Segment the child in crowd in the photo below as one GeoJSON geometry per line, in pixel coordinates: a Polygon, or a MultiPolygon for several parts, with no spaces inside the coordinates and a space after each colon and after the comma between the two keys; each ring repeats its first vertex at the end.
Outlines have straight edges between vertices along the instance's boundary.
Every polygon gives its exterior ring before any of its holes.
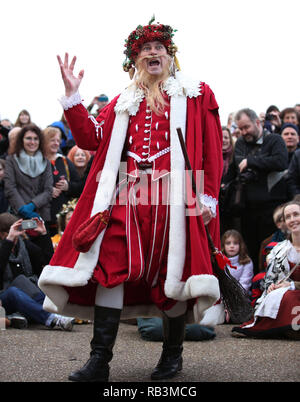
{"type": "MultiPolygon", "coordinates": [[[[232,229],[226,231],[223,235],[221,239],[221,246],[222,252],[230,259],[231,265],[236,268],[229,268],[230,274],[236,279],[249,295],[249,300],[250,300],[252,280],[253,278],[253,264],[250,258],[247,253],[247,248],[241,234],[236,230],[232,229]]],[[[230,322],[230,317],[227,311],[225,309],[225,318],[226,322],[230,322]]]]}
{"type": "Polygon", "coordinates": [[[253,264],[250,258],[247,253],[247,248],[241,235],[238,231],[234,230],[227,230],[223,235],[221,241],[222,252],[230,259],[232,267],[233,266],[237,268],[229,268],[231,274],[241,285],[245,290],[248,294],[250,291],[253,275],[253,264]]]}

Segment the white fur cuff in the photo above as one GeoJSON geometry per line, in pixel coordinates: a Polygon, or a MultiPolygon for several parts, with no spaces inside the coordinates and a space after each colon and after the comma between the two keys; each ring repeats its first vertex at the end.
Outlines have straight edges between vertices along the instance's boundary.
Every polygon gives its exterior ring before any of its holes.
{"type": "Polygon", "coordinates": [[[83,102],[80,95],[78,91],[77,92],[70,96],[71,97],[63,96],[59,99],[59,100],[64,110],[67,110],[83,102]]]}

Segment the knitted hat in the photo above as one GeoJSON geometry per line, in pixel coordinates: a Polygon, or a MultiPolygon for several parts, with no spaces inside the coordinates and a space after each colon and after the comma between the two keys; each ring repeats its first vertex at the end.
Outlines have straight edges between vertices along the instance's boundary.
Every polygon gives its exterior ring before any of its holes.
{"type": "MultiPolygon", "coordinates": [[[[173,41],[174,32],[178,31],[168,25],[164,25],[159,23],[153,24],[155,18],[154,15],[146,26],[139,25],[129,36],[125,41],[125,45],[126,49],[124,52],[126,56],[126,60],[124,61],[123,66],[124,71],[129,72],[134,67],[135,61],[140,51],[143,44],[149,42],[154,41],[158,41],[162,42],[170,56],[174,57],[177,50],[177,48],[173,41]]],[[[179,70],[179,66],[177,60],[174,60],[177,66],[179,70]]]]}
{"type": "Polygon", "coordinates": [[[297,133],[299,136],[299,130],[298,126],[294,125],[296,124],[288,123],[284,123],[281,128],[281,129],[280,133],[281,135],[284,129],[289,127],[294,129],[297,133]]]}

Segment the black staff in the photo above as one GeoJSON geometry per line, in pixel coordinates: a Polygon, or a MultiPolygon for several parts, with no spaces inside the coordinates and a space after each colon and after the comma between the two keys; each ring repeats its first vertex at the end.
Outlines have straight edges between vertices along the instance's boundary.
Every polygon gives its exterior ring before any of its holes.
{"type": "MultiPolygon", "coordinates": [[[[205,226],[204,224],[211,253],[211,260],[214,273],[218,279],[221,295],[225,306],[229,313],[232,322],[237,323],[241,323],[247,321],[252,317],[253,311],[249,298],[244,289],[236,279],[231,275],[227,266],[230,262],[215,246],[206,224],[205,226]]],[[[192,184],[192,189],[196,196],[196,199],[201,210],[202,206],[197,188],[195,179],[183,137],[181,128],[177,128],[178,135],[185,161],[186,167],[190,173],[192,184]]]]}

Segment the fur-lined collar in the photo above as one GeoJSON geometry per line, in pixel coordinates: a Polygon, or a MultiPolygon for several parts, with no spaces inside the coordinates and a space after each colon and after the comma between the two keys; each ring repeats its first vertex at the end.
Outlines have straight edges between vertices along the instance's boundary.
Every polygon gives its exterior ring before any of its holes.
{"type": "MultiPolygon", "coordinates": [[[[164,85],[164,90],[170,97],[175,96],[184,96],[192,98],[201,95],[201,82],[191,79],[183,75],[179,72],[177,72],[175,77],[169,77],[164,85]]],[[[131,116],[135,116],[138,112],[140,103],[144,100],[144,94],[143,90],[132,85],[125,89],[121,94],[118,99],[115,109],[115,113],[122,113],[127,111],[131,116]]]]}

